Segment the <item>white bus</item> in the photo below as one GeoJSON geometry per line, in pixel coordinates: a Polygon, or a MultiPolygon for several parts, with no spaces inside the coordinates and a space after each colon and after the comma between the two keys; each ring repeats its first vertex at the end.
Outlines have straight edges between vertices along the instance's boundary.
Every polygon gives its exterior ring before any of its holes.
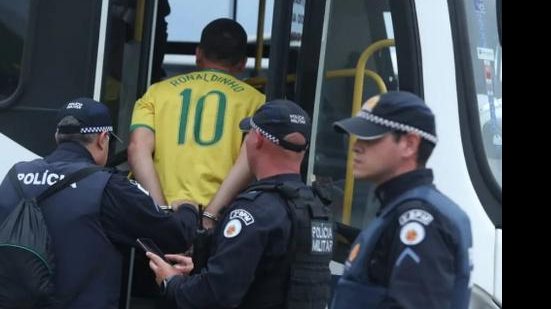
{"type": "MultiPolygon", "coordinates": [[[[115,119],[117,132],[126,142],[133,103],[142,95],[153,80],[191,70],[193,56],[202,27],[216,17],[230,17],[242,23],[252,39],[249,45],[250,68],[244,76],[266,93],[268,98],[286,97],[297,102],[311,114],[313,121],[312,143],[302,174],[309,183],[315,181],[329,189],[335,202],[335,213],[342,226],[352,228],[352,236],[342,235],[331,266],[335,276],[342,272],[342,263],[347,253],[350,238],[369,223],[378,207],[370,183],[354,181],[347,172],[347,139],[333,131],[332,122],[355,113],[363,100],[377,93],[397,89],[411,91],[423,97],[436,115],[439,143],[428,164],[434,171],[437,186],[459,204],[470,216],[474,240],[471,308],[502,308],[502,75],[501,0],[257,0],[203,0],[199,1],[161,0],[0,0],[0,150],[0,178],[16,162],[46,155],[53,150],[56,110],[70,98],[89,96],[109,104],[115,119]],[[171,11],[166,18],[168,30],[163,29],[168,4],[171,11]]],[[[125,162],[126,144],[117,146],[109,164],[118,165],[125,162]]]]}

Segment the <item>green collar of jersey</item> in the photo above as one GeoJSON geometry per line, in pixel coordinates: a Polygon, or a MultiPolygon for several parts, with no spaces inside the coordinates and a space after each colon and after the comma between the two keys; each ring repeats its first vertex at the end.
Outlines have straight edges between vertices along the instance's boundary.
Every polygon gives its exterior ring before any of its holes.
{"type": "Polygon", "coordinates": [[[232,74],[226,71],[220,69],[209,68],[207,69],[201,70],[204,71],[216,72],[221,73],[229,75],[230,75],[234,76],[232,74]]]}

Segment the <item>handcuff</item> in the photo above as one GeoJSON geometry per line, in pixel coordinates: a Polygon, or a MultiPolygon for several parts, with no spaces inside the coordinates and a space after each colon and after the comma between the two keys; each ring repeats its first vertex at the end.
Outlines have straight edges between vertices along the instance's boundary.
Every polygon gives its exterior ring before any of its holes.
{"type": "Polygon", "coordinates": [[[158,205],[160,209],[161,209],[168,212],[172,212],[174,211],[171,205],[158,205]]]}
{"type": "Polygon", "coordinates": [[[206,211],[203,211],[202,214],[203,217],[210,219],[216,222],[218,222],[219,219],[217,215],[211,213],[206,211]]]}

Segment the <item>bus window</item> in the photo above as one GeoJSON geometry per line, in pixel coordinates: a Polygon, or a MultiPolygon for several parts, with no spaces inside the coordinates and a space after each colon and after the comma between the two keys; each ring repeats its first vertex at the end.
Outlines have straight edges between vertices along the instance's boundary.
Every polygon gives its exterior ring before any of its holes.
{"type": "MultiPolygon", "coordinates": [[[[168,48],[164,58],[163,67],[168,77],[189,72],[195,70],[195,48],[199,42],[202,29],[211,21],[218,18],[228,18],[233,19],[240,23],[246,31],[250,47],[255,47],[257,32],[259,1],[231,1],[207,0],[196,2],[192,5],[184,1],[176,0],[169,0],[170,6],[170,14],[166,19],[168,23],[168,48]]],[[[265,7],[264,36],[265,43],[269,43],[272,21],[274,0],[267,0],[265,7]]],[[[251,48],[247,62],[246,71],[238,76],[243,79],[251,76],[254,65],[254,54],[251,48]]],[[[267,68],[268,59],[264,59],[262,67],[267,68]]]]}
{"type": "Polygon", "coordinates": [[[184,1],[174,0],[169,0],[171,11],[167,17],[168,27],[168,41],[173,42],[199,42],[202,29],[210,22],[215,19],[224,17],[233,19],[233,1],[225,1],[211,0],[201,1],[192,5],[184,1]]]}
{"type": "Polygon", "coordinates": [[[4,101],[14,94],[20,82],[24,46],[26,38],[29,19],[30,0],[24,0],[13,1],[7,0],[0,0],[0,41],[2,45],[0,49],[0,108],[2,105],[2,101],[4,101]]]}
{"type": "Polygon", "coordinates": [[[498,22],[496,16],[496,0],[475,0],[474,2],[464,1],[466,15],[469,45],[477,104],[477,109],[472,111],[478,112],[479,122],[479,130],[486,159],[492,174],[497,183],[501,188],[502,180],[502,47],[499,41],[498,30],[498,22]]]}
{"type": "MultiPolygon", "coordinates": [[[[335,132],[332,127],[332,122],[351,116],[354,87],[353,71],[361,54],[373,43],[394,37],[394,29],[390,12],[390,1],[381,1],[365,0],[363,1],[331,1],[329,9],[326,41],[325,56],[320,58],[320,65],[324,70],[317,104],[318,121],[314,122],[313,135],[315,144],[310,154],[310,160],[313,164],[313,173],[310,167],[308,179],[323,183],[331,182],[334,202],[336,219],[344,223],[362,229],[373,219],[379,207],[373,192],[374,186],[366,181],[355,181],[353,185],[352,205],[345,205],[347,155],[348,151],[348,138],[335,132]],[[348,207],[349,211],[343,211],[348,207]]],[[[396,63],[396,52],[388,46],[376,51],[367,63],[366,68],[376,73],[386,90],[398,90],[398,71],[396,63]]],[[[362,103],[369,97],[382,92],[381,85],[369,78],[365,78],[363,88],[362,103]]]]}
{"type": "MultiPolygon", "coordinates": [[[[300,70],[299,65],[299,56],[301,52],[301,48],[303,41],[303,33],[306,4],[306,0],[293,0],[290,8],[291,12],[290,17],[290,28],[288,45],[284,48],[278,48],[274,45],[274,53],[280,52],[283,54],[287,54],[285,62],[287,64],[280,66],[286,68],[281,72],[285,77],[285,86],[282,94],[275,91],[276,86],[273,87],[274,91],[267,96],[273,95],[275,97],[284,97],[294,101],[305,108],[305,102],[298,101],[296,96],[297,78],[297,70],[300,70]]],[[[309,5],[313,5],[311,1],[309,5]]],[[[274,44],[277,44],[274,39],[274,44]]]]}
{"type": "MultiPolygon", "coordinates": [[[[201,1],[192,5],[179,0],[169,0],[171,12],[167,18],[168,26],[168,40],[172,42],[199,42],[202,29],[210,22],[215,19],[224,17],[234,19],[241,24],[247,33],[250,40],[255,39],[258,13],[258,1],[231,1],[209,0],[201,1]],[[237,6],[233,7],[236,2],[237,6]]],[[[266,10],[265,32],[268,36],[271,31],[272,16],[271,9],[273,6],[273,0],[268,0],[266,3],[267,12],[266,10]]]]}

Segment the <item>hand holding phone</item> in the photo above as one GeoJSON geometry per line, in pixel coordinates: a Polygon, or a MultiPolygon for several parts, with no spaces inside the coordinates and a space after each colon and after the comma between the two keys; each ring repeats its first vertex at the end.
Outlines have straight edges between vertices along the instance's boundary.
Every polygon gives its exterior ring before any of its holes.
{"type": "Polygon", "coordinates": [[[173,264],[165,258],[164,254],[158,247],[152,239],[148,238],[138,238],[137,241],[138,245],[146,252],[151,252],[157,255],[163,259],[166,263],[173,264]]]}

